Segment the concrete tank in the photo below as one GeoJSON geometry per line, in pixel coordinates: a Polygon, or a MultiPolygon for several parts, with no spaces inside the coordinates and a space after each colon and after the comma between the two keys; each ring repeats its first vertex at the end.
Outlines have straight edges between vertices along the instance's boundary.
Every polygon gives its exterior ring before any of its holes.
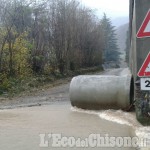
{"type": "Polygon", "coordinates": [[[132,82],[131,75],[122,76],[108,75],[103,76],[99,75],[82,75],[73,78],[70,85],[70,98],[72,106],[74,106],[85,109],[123,109],[128,107],[133,99],[134,91],[134,87],[133,89],[134,84],[132,82]]]}

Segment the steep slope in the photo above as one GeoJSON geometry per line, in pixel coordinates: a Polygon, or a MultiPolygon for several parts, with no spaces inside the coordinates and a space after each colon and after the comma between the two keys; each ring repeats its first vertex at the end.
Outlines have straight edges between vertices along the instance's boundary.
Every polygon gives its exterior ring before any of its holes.
{"type": "Polygon", "coordinates": [[[126,38],[126,34],[129,26],[128,22],[127,24],[125,24],[117,28],[116,31],[118,42],[119,49],[122,51],[124,51],[126,44],[125,46],[126,38]]]}
{"type": "Polygon", "coordinates": [[[116,30],[116,35],[118,40],[117,44],[118,43],[119,50],[122,54],[121,56],[122,62],[121,60],[122,64],[123,65],[124,65],[125,57],[126,52],[125,54],[126,40],[126,36],[129,25],[127,22],[126,24],[119,26],[116,30]]]}
{"type": "Polygon", "coordinates": [[[112,24],[116,27],[118,28],[119,27],[123,25],[128,23],[129,21],[129,17],[127,16],[123,17],[119,17],[114,19],[112,19],[112,24]]]}

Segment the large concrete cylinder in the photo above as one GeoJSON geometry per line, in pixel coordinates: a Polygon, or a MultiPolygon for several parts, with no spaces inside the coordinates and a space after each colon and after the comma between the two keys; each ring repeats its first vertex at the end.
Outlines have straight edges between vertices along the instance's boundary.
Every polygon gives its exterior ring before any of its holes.
{"type": "Polygon", "coordinates": [[[133,98],[133,93],[134,91],[132,86],[135,86],[132,82],[131,75],[121,76],[109,75],[105,76],[95,75],[81,75],[83,76],[78,76],[73,78],[70,85],[70,98],[72,106],[74,106],[85,109],[124,109],[128,107],[133,98]]]}

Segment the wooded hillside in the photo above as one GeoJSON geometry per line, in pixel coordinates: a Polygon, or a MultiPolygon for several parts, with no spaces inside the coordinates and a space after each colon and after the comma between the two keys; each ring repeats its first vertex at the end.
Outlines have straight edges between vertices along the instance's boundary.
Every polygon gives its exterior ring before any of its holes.
{"type": "Polygon", "coordinates": [[[102,19],[98,19],[94,13],[94,11],[81,5],[77,0],[45,0],[41,1],[17,0],[0,0],[0,77],[1,85],[0,89],[3,91],[7,90],[13,85],[9,83],[10,79],[22,79],[22,78],[34,75],[46,75],[58,73],[62,74],[82,68],[97,66],[101,66],[105,61],[113,61],[117,63],[120,54],[117,51],[116,38],[114,32],[114,28],[105,14],[102,19]]]}

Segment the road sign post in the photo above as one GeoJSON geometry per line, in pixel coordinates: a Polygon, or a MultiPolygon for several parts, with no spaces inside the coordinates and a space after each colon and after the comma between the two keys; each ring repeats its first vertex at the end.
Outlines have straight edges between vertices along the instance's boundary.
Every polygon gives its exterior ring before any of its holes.
{"type": "Polygon", "coordinates": [[[139,38],[150,37],[150,11],[149,9],[142,24],[139,29],[137,33],[137,38],[139,38]]]}
{"type": "Polygon", "coordinates": [[[141,67],[137,75],[140,77],[150,77],[150,52],[149,52],[145,60],[144,61],[144,62],[141,67]]]}
{"type": "Polygon", "coordinates": [[[141,90],[148,91],[150,91],[150,78],[141,78],[140,80],[141,90]]]}

